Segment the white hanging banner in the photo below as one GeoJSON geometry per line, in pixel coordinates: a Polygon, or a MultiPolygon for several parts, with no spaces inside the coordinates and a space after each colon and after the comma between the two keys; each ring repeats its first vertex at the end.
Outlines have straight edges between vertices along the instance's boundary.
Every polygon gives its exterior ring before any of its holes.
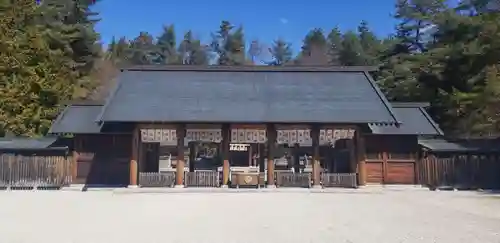
{"type": "MultiPolygon", "coordinates": [[[[295,144],[299,144],[299,146],[312,146],[311,129],[282,129],[277,131],[277,144],[287,144],[291,145],[295,144]]],[[[344,139],[352,139],[354,136],[355,130],[353,129],[335,128],[337,129],[321,129],[319,136],[319,145],[334,145],[337,140],[344,139]]]]}
{"type": "Polygon", "coordinates": [[[299,145],[301,144],[305,145],[311,143],[310,129],[284,129],[282,130],[277,130],[277,143],[280,144],[290,144],[290,145],[298,143],[299,145]]]}
{"type": "Polygon", "coordinates": [[[248,147],[251,145],[247,144],[230,144],[230,151],[248,151],[248,147]]]}
{"type": "Polygon", "coordinates": [[[320,145],[322,145],[329,144],[334,145],[337,140],[346,139],[351,139],[354,137],[355,131],[354,129],[344,128],[338,128],[334,129],[321,129],[320,132],[319,137],[319,141],[320,145]]]}
{"type": "Polygon", "coordinates": [[[171,143],[175,144],[177,141],[176,130],[174,129],[142,129],[140,130],[141,134],[141,141],[146,143],[157,142],[171,143]]]}
{"type": "Polygon", "coordinates": [[[264,129],[231,129],[231,143],[264,143],[267,141],[266,130],[264,129]]]}
{"type": "Polygon", "coordinates": [[[222,133],[221,129],[187,129],[186,132],[186,137],[187,141],[192,142],[192,141],[203,142],[211,142],[220,143],[222,140],[222,133]]]}

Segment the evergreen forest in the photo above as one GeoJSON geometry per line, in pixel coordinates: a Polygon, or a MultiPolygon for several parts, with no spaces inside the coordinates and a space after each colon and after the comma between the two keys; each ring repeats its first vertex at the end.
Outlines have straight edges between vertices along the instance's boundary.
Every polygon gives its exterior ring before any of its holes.
{"type": "Polygon", "coordinates": [[[120,66],[125,65],[287,65],[376,66],[380,69],[372,74],[379,85],[390,101],[414,101],[431,103],[429,111],[447,135],[455,137],[497,136],[500,125],[500,2],[493,0],[467,0],[454,7],[448,6],[445,0],[396,0],[393,16],[398,22],[390,36],[378,36],[372,31],[368,22],[361,20],[356,29],[341,31],[333,22],[330,29],[315,28],[304,34],[301,49],[291,47],[290,40],[276,39],[271,44],[246,38],[244,26],[224,20],[214,27],[209,43],[199,40],[193,32],[180,33],[175,30],[175,23],[157,23],[164,28],[159,37],[140,31],[135,38],[116,37],[107,46],[103,46],[94,25],[100,21],[99,13],[92,11],[94,4],[99,4],[99,0],[45,0],[39,4],[32,0],[0,0],[0,135],[44,136],[63,106],[72,100],[101,100],[105,98],[113,85],[120,66]]]}

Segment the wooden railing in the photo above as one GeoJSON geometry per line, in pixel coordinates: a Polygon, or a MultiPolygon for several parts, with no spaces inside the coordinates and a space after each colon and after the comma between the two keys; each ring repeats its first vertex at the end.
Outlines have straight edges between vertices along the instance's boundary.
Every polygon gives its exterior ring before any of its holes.
{"type": "Polygon", "coordinates": [[[175,172],[140,172],[139,175],[139,186],[142,187],[172,187],[175,183],[175,172]]]}
{"type": "Polygon", "coordinates": [[[321,176],[322,187],[336,187],[353,188],[357,188],[357,182],[356,173],[322,173],[321,176]]]}
{"type": "Polygon", "coordinates": [[[439,158],[432,156],[427,157],[421,160],[418,169],[418,179],[422,185],[427,186],[431,189],[449,187],[447,188],[466,189],[500,189],[500,159],[495,156],[490,156],[460,155],[446,158],[439,158]]]}
{"type": "Polygon", "coordinates": [[[309,188],[311,185],[311,173],[304,173],[284,172],[276,172],[276,186],[281,187],[305,187],[309,188]]]}
{"type": "Polygon", "coordinates": [[[0,157],[0,187],[6,189],[6,188],[17,189],[33,189],[58,188],[71,184],[71,160],[69,157],[61,156],[25,156],[9,154],[2,154],[0,157]]]}
{"type": "Polygon", "coordinates": [[[220,185],[220,172],[216,171],[197,171],[193,172],[185,172],[185,176],[184,180],[186,188],[187,187],[219,187],[220,185]]]}

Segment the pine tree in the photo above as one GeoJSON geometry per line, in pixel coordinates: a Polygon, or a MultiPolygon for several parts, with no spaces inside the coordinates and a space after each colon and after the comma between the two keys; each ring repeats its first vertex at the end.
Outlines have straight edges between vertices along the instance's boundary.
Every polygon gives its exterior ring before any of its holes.
{"type": "Polygon", "coordinates": [[[296,63],[300,65],[316,65],[323,66],[329,64],[329,60],[327,46],[327,42],[326,38],[322,29],[317,28],[310,31],[304,38],[302,48],[301,46],[301,51],[296,60],[296,63]]]}
{"type": "Polygon", "coordinates": [[[163,26],[163,32],[158,39],[156,43],[156,48],[158,52],[157,54],[158,60],[157,59],[158,64],[180,64],[182,61],[177,52],[176,36],[175,31],[174,25],[163,26]]]}
{"type": "Polygon", "coordinates": [[[359,41],[362,49],[361,58],[364,65],[374,65],[378,64],[377,58],[381,47],[380,41],[374,33],[370,29],[366,21],[362,21],[357,29],[359,41]]]}
{"type": "Polygon", "coordinates": [[[155,45],[153,36],[146,32],[142,32],[130,42],[130,46],[128,50],[127,58],[127,62],[133,65],[147,65],[156,64],[160,63],[161,58],[159,57],[158,52],[157,46],[155,45]]]}
{"type": "Polygon", "coordinates": [[[246,62],[245,53],[245,43],[243,29],[241,26],[235,30],[233,25],[228,21],[222,21],[217,33],[212,35],[212,41],[211,46],[212,52],[217,55],[217,65],[242,65],[246,62]]]}
{"type": "Polygon", "coordinates": [[[364,65],[365,61],[363,57],[363,49],[357,34],[352,31],[348,31],[343,34],[342,40],[342,48],[339,57],[340,60],[343,65],[348,66],[364,65]]]}
{"type": "Polygon", "coordinates": [[[208,65],[207,51],[205,46],[201,44],[200,40],[194,38],[192,33],[193,32],[189,31],[185,33],[183,40],[179,46],[178,51],[182,60],[182,64],[189,65],[208,65]]]}
{"type": "Polygon", "coordinates": [[[291,44],[282,39],[279,39],[275,40],[271,48],[269,48],[269,52],[270,52],[273,58],[273,60],[272,61],[267,64],[269,65],[276,66],[280,66],[285,65],[291,61],[292,59],[293,52],[291,46],[291,44]]]}
{"type": "Polygon", "coordinates": [[[34,136],[46,133],[57,113],[60,104],[74,97],[78,82],[79,74],[74,68],[72,58],[66,55],[65,49],[51,49],[52,40],[40,33],[45,33],[45,27],[36,22],[42,10],[33,0],[19,0],[14,3],[7,1],[0,2],[2,13],[0,20],[0,67],[0,134],[11,133],[17,135],[25,135],[34,136]]]}
{"type": "Polygon", "coordinates": [[[116,65],[125,64],[127,63],[127,56],[130,52],[129,48],[130,46],[126,38],[125,37],[121,37],[117,42],[113,36],[113,38],[109,45],[105,54],[105,59],[109,60],[116,65]]]}
{"type": "Polygon", "coordinates": [[[335,26],[330,32],[327,37],[327,39],[328,51],[327,51],[329,59],[329,63],[332,65],[338,66],[342,65],[340,58],[340,54],[342,51],[342,34],[339,29],[335,26]]]}

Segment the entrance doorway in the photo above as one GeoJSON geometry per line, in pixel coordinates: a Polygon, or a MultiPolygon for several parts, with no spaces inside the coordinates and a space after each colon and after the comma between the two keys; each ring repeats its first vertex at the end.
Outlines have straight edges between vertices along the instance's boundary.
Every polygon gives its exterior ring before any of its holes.
{"type": "Polygon", "coordinates": [[[159,172],[159,168],[160,168],[159,164],[160,150],[160,143],[142,143],[142,147],[144,163],[143,164],[144,168],[141,169],[142,172],[159,172]]]}
{"type": "Polygon", "coordinates": [[[231,166],[240,167],[246,167],[251,166],[253,165],[252,154],[252,146],[249,144],[230,144],[229,160],[231,165],[231,166]]]}

